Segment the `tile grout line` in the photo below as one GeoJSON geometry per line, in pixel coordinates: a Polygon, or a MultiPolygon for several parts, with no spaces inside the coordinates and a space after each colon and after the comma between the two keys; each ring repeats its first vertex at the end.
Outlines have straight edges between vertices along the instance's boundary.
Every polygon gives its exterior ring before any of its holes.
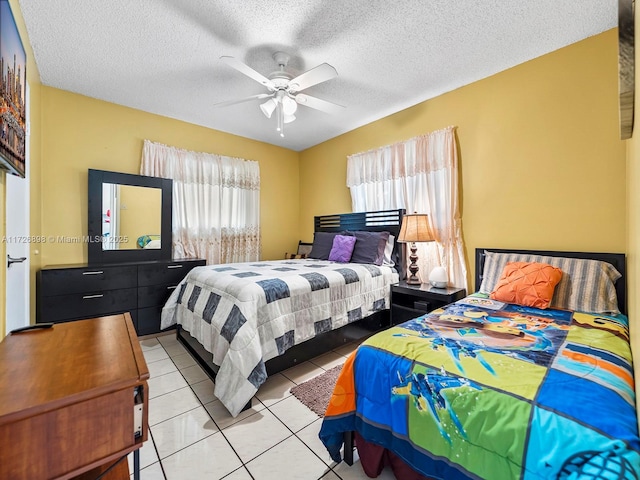
{"type": "MultiPolygon", "coordinates": [[[[155,378],[172,373],[178,372],[180,374],[187,384],[187,385],[195,396],[200,404],[200,406],[204,408],[204,405],[200,399],[192,388],[188,381],[176,365],[176,372],[168,372],[155,378]]],[[[175,418],[179,416],[199,408],[199,405],[193,408],[172,416],[164,420],[153,425],[149,425],[149,430],[153,438],[152,428],[164,422],[175,418]]],[[[167,480],[167,478],[162,461],[163,459],[160,458],[160,454],[154,440],[153,441],[154,447],[156,454],[158,458],[158,462],[165,478],[167,480]]],[[[217,432],[212,433],[212,434],[182,448],[164,458],[168,458],[176,453],[183,450],[208,437],[216,433],[217,432]]],[[[186,388],[187,387],[182,387],[175,390],[161,394],[154,398],[159,398],[170,393],[186,388]]],[[[166,354],[170,356],[167,358],[173,362],[172,358],[166,350],[161,342],[158,342],[166,354]]],[[[215,421],[216,420],[210,419],[213,421],[217,428],[219,428],[215,421]]],[[[208,413],[205,407],[205,411],[208,413]]]]}
{"type": "MultiPolygon", "coordinates": [[[[251,473],[247,466],[247,464],[266,453],[270,450],[294,436],[298,440],[320,460],[329,470],[323,474],[322,478],[331,472],[339,479],[342,480],[342,477],[329,465],[301,438],[274,412],[269,407],[277,404],[289,398],[291,395],[277,401],[270,405],[264,404],[256,395],[255,397],[257,401],[263,404],[265,409],[271,413],[291,434],[284,439],[278,442],[259,454],[252,458],[248,461],[244,462],[225,434],[206,407],[200,398],[193,389],[193,385],[189,383],[187,379],[182,372],[180,368],[173,361],[173,357],[167,352],[163,343],[158,340],[158,342],[168,356],[168,359],[172,361],[177,370],[187,383],[187,385],[195,396],[200,404],[205,410],[210,419],[211,419],[218,429],[218,431],[222,436],[240,461],[242,466],[238,468],[220,478],[219,480],[223,479],[242,468],[246,471],[253,480],[256,478],[251,473]]],[[[154,440],[154,448],[158,457],[158,462],[165,478],[165,480],[168,480],[164,468],[160,455],[154,440]]],[[[308,360],[310,364],[324,371],[323,372],[302,382],[308,381],[327,371],[325,368],[308,360]]],[[[168,458],[177,453],[205,439],[203,438],[174,452],[166,457],[164,458],[168,458]]],[[[157,425],[166,421],[193,410],[197,409],[198,407],[194,408],[173,416],[156,424],[157,425]]],[[[226,427],[227,428],[233,425],[233,424],[241,422],[260,412],[258,411],[226,427]]],[[[300,384],[283,374],[283,372],[279,372],[283,377],[296,385],[296,386],[300,384]]],[[[182,387],[178,389],[170,391],[153,398],[158,398],[169,393],[171,393],[186,387],[182,387]]],[[[317,420],[314,420],[297,431],[302,431],[317,420]]],[[[346,359],[347,357],[338,352],[332,350],[330,351],[346,359]]],[[[191,356],[187,350],[185,352],[175,356],[178,356],[186,354],[191,356]]],[[[176,373],[174,372],[167,372],[155,378],[172,373],[176,373]]],[[[197,383],[201,383],[211,378],[207,375],[207,378],[197,383]]],[[[209,437],[218,432],[215,432],[205,438],[209,437]]],[[[195,364],[201,368],[196,362],[195,364]]],[[[155,360],[160,361],[165,359],[155,360]]],[[[151,426],[148,427],[151,431],[151,426]]]]}
{"type": "MultiPolygon", "coordinates": [[[[223,431],[207,409],[204,406],[201,400],[193,389],[192,386],[184,376],[179,368],[178,370],[180,373],[187,382],[188,386],[199,401],[200,405],[205,411],[211,420],[218,429],[218,431],[222,436],[234,453],[240,462],[242,466],[230,472],[219,479],[220,480],[225,477],[236,471],[240,468],[244,468],[250,476],[252,480],[256,480],[246,466],[242,459],[227,437],[224,435],[223,431]]],[[[179,451],[183,450],[188,447],[184,447],[183,449],[177,450],[179,451]]],[[[160,459],[161,465],[163,460],[160,459]]],[[[251,417],[253,414],[247,417],[247,418],[251,417]]],[[[193,445],[197,442],[195,442],[189,446],[193,445]]],[[[213,435],[218,432],[214,432],[213,435]]],[[[178,452],[174,452],[173,455],[178,452]]],[[[172,455],[169,455],[167,458],[172,455]]],[[[172,359],[170,355],[171,361],[172,359]]],[[[164,349],[164,344],[163,347],[164,349]]],[[[209,379],[208,375],[207,376],[209,379]]],[[[197,441],[199,441],[203,439],[197,441]]]]}
{"type": "MultiPolygon", "coordinates": [[[[283,421],[275,412],[271,411],[269,407],[277,404],[282,402],[287,399],[292,395],[289,396],[278,401],[274,403],[269,406],[265,405],[265,408],[293,434],[291,435],[296,438],[309,450],[332,472],[341,480],[343,479],[334,471],[332,467],[325,462],[318,454],[283,421]]],[[[287,438],[277,443],[251,460],[251,461],[257,458],[284,441],[292,437],[287,437],[287,438]]],[[[299,428],[298,432],[303,430],[316,421],[316,419],[300,429],[299,428]]],[[[299,384],[285,376],[288,379],[297,386],[299,384]]],[[[323,476],[324,477],[329,472],[325,472],[323,476]]],[[[281,374],[283,372],[278,372],[281,374]]],[[[322,367],[318,367],[322,369],[322,367]]],[[[308,379],[307,381],[312,379],[308,379]]]]}

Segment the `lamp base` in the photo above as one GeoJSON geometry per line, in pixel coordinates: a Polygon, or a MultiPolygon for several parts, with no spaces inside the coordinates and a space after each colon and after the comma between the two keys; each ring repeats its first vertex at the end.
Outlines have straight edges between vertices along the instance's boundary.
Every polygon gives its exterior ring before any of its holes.
{"type": "Polygon", "coordinates": [[[407,278],[406,283],[410,285],[421,285],[422,281],[416,275],[419,269],[417,262],[418,258],[417,253],[417,247],[415,242],[411,242],[410,249],[411,253],[409,257],[411,263],[408,268],[411,275],[407,278]]]}

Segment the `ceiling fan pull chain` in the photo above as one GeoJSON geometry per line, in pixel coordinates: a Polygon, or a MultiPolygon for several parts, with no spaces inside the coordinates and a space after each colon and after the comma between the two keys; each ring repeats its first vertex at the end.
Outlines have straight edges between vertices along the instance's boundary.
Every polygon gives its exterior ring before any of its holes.
{"type": "Polygon", "coordinates": [[[278,109],[277,116],[277,131],[280,132],[280,136],[284,138],[284,130],[283,132],[284,124],[284,117],[283,106],[282,102],[279,102],[277,109],[278,109]]]}

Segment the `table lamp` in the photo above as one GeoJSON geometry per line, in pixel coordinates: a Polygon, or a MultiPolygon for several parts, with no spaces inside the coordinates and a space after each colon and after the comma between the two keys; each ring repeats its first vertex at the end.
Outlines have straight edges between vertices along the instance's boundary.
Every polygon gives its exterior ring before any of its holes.
{"type": "Polygon", "coordinates": [[[421,280],[416,275],[419,269],[417,262],[418,259],[416,242],[427,242],[434,241],[435,237],[430,227],[427,214],[405,214],[403,217],[401,228],[397,242],[406,243],[410,243],[410,249],[411,253],[409,257],[411,262],[409,266],[410,277],[406,281],[407,284],[416,285],[422,284],[421,280]]]}

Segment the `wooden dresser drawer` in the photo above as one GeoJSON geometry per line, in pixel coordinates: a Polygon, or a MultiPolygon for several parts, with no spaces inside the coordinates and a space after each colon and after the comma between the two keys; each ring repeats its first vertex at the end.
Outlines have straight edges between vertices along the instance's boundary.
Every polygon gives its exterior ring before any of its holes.
{"type": "Polygon", "coordinates": [[[186,259],[182,261],[175,261],[162,264],[140,264],[138,267],[138,286],[143,286],[160,285],[164,284],[169,285],[177,285],[194,266],[205,265],[205,260],[198,260],[186,259]]]}
{"type": "Polygon", "coordinates": [[[97,316],[101,316],[135,310],[137,306],[137,288],[132,288],[101,291],[96,291],[47,297],[42,297],[41,314],[42,321],[55,322],[97,316]]]}
{"type": "MultiPolygon", "coordinates": [[[[126,455],[141,447],[148,437],[149,410],[148,389],[149,370],[132,325],[127,315],[117,315],[58,324],[53,328],[20,335],[7,335],[0,344],[0,476],[2,480],[45,479],[98,478],[83,474],[101,464],[111,466],[121,458],[126,458],[121,464],[127,465],[126,455]]],[[[118,478],[131,479],[125,470],[118,478]]]]}
{"type": "Polygon", "coordinates": [[[107,266],[80,268],[50,269],[44,269],[39,272],[41,276],[40,291],[43,296],[64,295],[74,293],[93,292],[136,287],[136,276],[137,266],[107,266]]]}

